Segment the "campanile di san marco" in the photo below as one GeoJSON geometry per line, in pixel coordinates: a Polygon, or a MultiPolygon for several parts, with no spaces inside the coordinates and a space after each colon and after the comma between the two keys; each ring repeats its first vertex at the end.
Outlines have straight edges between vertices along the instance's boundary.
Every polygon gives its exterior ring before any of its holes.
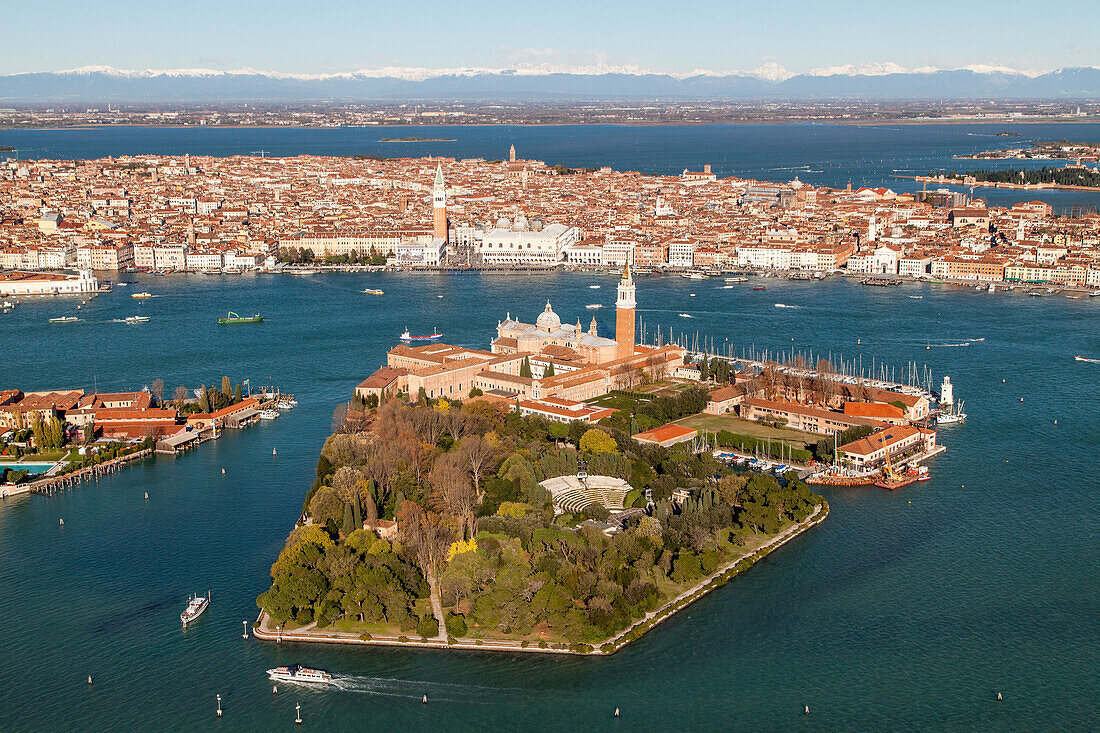
{"type": "Polygon", "coordinates": [[[618,285],[616,305],[616,341],[618,345],[618,359],[635,355],[635,311],[636,305],[635,286],[631,277],[629,263],[627,263],[624,268],[622,277],[618,285]]]}

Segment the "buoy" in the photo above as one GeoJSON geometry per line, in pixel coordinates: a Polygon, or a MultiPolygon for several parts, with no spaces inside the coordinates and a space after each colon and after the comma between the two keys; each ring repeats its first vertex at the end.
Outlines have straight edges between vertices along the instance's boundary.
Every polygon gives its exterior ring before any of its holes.
{"type": "Polygon", "coordinates": [[[804,714],[807,715],[811,712],[810,711],[808,705],[805,705],[804,708],[804,714]]]}
{"type": "Polygon", "coordinates": [[[273,686],[272,694],[277,696],[278,692],[277,686],[273,686]]]}
{"type": "Polygon", "coordinates": [[[860,345],[861,343],[861,338],[857,338],[857,345],[860,345]]]}
{"type": "Polygon", "coordinates": [[[93,680],[91,675],[88,675],[87,679],[87,683],[88,685],[92,685],[93,684],[93,680]]]}
{"type": "Polygon", "coordinates": [[[615,708],[614,715],[616,718],[620,716],[620,712],[619,708],[615,708]]]}
{"type": "Polygon", "coordinates": [[[1002,693],[1000,692],[997,693],[997,698],[996,698],[998,702],[1003,701],[1002,693]]]}
{"type": "Polygon", "coordinates": [[[422,703],[425,704],[427,704],[428,700],[427,695],[425,694],[422,699],[422,703]]]}
{"type": "Polygon", "coordinates": [[[223,712],[221,706],[221,699],[220,694],[216,695],[217,703],[217,717],[222,717],[223,712]]]}
{"type": "Polygon", "coordinates": [[[1023,401],[1024,403],[1024,399],[1022,396],[1020,399],[1021,404],[1023,401]]]}
{"type": "Polygon", "coordinates": [[[1057,422],[1058,422],[1056,418],[1054,421],[1055,426],[1056,424],[1057,426],[1057,422]]]}
{"type": "Polygon", "coordinates": [[[1006,383],[1006,379],[1003,378],[1002,380],[1002,384],[1005,384],[1006,383]]]}
{"type": "Polygon", "coordinates": [[[277,455],[277,451],[273,446],[272,455],[274,455],[272,456],[277,455]]]}
{"type": "Polygon", "coordinates": [[[226,473],[224,468],[221,469],[221,474],[224,475],[226,473]]]}
{"type": "Polygon", "coordinates": [[[300,704],[296,702],[296,717],[295,724],[301,724],[302,720],[300,714],[300,704]]]}

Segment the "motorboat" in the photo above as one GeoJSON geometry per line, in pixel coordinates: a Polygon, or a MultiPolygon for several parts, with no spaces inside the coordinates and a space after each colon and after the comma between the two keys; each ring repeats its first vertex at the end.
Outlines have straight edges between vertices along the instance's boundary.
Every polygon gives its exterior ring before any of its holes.
{"type": "Polygon", "coordinates": [[[124,322],[128,324],[134,324],[146,322],[150,320],[149,316],[134,315],[134,316],[125,317],[124,322]]]}
{"type": "Polygon", "coordinates": [[[151,293],[147,292],[140,292],[136,293],[132,293],[130,297],[137,299],[144,299],[153,297],[151,293]]]}
{"type": "Polygon", "coordinates": [[[587,308],[585,309],[593,310],[597,310],[602,308],[604,306],[601,304],[591,304],[584,306],[587,308]]]}
{"type": "Polygon", "coordinates": [[[377,295],[379,296],[384,295],[384,291],[380,289],[371,288],[363,289],[363,293],[368,294],[377,295]]]}
{"type": "Polygon", "coordinates": [[[322,670],[296,665],[290,665],[267,670],[268,677],[275,681],[311,684],[333,684],[332,675],[322,670]]]}
{"type": "Polygon", "coordinates": [[[62,317],[57,317],[48,319],[50,323],[70,323],[75,322],[79,320],[76,316],[66,316],[62,317]]]}
{"type": "Polygon", "coordinates": [[[276,411],[278,410],[270,409],[259,410],[258,415],[259,419],[266,420],[273,420],[278,418],[280,414],[276,411]]]}
{"type": "Polygon", "coordinates": [[[181,621],[185,626],[189,623],[195,620],[205,612],[210,602],[210,594],[209,592],[204,596],[192,595],[189,599],[188,607],[180,614],[181,621]]]}

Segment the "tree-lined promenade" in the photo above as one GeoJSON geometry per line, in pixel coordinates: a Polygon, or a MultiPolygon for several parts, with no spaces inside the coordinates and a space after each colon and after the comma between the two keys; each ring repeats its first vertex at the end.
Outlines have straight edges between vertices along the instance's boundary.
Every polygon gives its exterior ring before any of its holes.
{"type": "Polygon", "coordinates": [[[824,516],[824,501],[790,473],[782,483],[770,476],[734,472],[707,453],[640,445],[614,426],[552,424],[477,400],[465,404],[423,401],[415,406],[392,399],[375,410],[371,431],[354,433],[349,422],[326,442],[302,517],[271,570],[272,587],[257,599],[262,612],[256,636],[289,639],[578,652],[612,651],[824,516]],[[634,487],[626,503],[641,507],[618,519],[596,501],[577,514],[555,515],[549,494],[539,482],[576,472],[584,464],[589,474],[618,477],[634,487]],[[646,489],[655,502],[646,507],[646,489]]]}

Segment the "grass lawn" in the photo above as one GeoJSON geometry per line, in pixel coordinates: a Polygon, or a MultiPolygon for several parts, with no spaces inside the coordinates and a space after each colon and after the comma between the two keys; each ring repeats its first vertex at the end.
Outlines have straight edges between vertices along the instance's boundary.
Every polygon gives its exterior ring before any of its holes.
{"type": "Polygon", "coordinates": [[[715,432],[725,430],[737,434],[764,439],[781,440],[799,448],[812,446],[823,437],[813,433],[809,433],[786,428],[775,428],[729,415],[696,414],[674,422],[690,427],[715,432]]]}

